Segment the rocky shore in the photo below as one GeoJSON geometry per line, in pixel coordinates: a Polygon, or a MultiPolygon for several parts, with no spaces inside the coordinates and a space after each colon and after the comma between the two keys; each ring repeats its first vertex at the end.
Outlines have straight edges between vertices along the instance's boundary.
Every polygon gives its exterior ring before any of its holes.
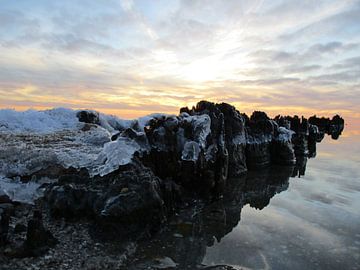
{"type": "MultiPolygon", "coordinates": [[[[338,114],[332,118],[276,116],[273,120],[263,112],[256,111],[249,117],[226,103],[217,104],[202,101],[192,108],[182,108],[178,116],[158,114],[130,121],[104,115],[94,111],[84,111],[54,110],[41,113],[41,127],[37,128],[35,121],[27,130],[21,129],[23,119],[15,112],[7,111],[0,115],[0,144],[3,150],[0,154],[0,269],[122,269],[171,269],[184,266],[181,257],[174,261],[181,252],[170,259],[150,262],[141,258],[146,249],[159,251],[157,247],[159,240],[163,245],[169,240],[173,246],[174,236],[185,251],[193,244],[187,243],[186,231],[199,229],[197,246],[202,250],[215,238],[221,238],[239,222],[242,205],[248,204],[260,209],[266,206],[273,195],[286,189],[289,176],[304,175],[307,158],[316,157],[316,146],[328,133],[334,140],[339,137],[344,128],[344,121],[338,114]],[[143,239],[153,239],[146,248],[142,243],[143,239]],[[183,229],[174,233],[174,227],[183,229]],[[168,239],[164,239],[168,233],[172,236],[168,239]],[[227,223],[222,221],[226,215],[227,223]]],[[[190,267],[205,269],[231,269],[230,265],[208,268],[200,263],[201,254],[196,251],[190,267]]]]}

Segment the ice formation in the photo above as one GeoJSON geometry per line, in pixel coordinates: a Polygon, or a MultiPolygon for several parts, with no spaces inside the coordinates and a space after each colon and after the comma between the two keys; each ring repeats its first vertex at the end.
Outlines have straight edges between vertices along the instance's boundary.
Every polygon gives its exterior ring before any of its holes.
{"type": "Polygon", "coordinates": [[[0,143],[2,150],[0,154],[0,174],[1,178],[29,175],[53,165],[57,165],[67,168],[87,168],[92,176],[97,175],[104,175],[115,170],[120,166],[130,162],[135,152],[142,148],[135,140],[120,136],[116,141],[109,140],[114,132],[132,128],[141,133],[149,121],[156,116],[161,118],[162,114],[151,115],[134,120],[124,120],[115,116],[100,114],[100,125],[87,125],[80,122],[76,116],[78,111],[69,109],[58,108],[51,110],[39,111],[31,110],[20,112],[13,110],[0,110],[0,143]]]}

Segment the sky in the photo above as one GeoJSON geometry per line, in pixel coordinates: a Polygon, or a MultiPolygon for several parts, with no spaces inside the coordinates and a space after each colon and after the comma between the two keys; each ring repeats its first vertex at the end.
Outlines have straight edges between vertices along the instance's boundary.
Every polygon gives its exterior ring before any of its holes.
{"type": "Polygon", "coordinates": [[[37,0],[0,0],[0,108],[13,108],[21,111],[30,108],[42,109],[56,107],[87,108],[117,115],[124,118],[131,118],[155,112],[177,113],[180,107],[193,105],[202,100],[231,103],[241,112],[250,113],[255,110],[262,110],[273,116],[278,114],[331,115],[338,113],[347,118],[360,119],[360,1],[350,0],[305,0],[301,1],[261,0],[210,0],[161,0],[157,1],[141,0],[67,0],[59,1],[37,0]]]}

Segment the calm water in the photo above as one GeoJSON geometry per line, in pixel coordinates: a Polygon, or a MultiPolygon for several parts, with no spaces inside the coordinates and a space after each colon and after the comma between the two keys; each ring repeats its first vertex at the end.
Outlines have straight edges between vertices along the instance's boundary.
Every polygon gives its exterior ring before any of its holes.
{"type": "Polygon", "coordinates": [[[238,269],[360,269],[360,145],[360,135],[347,136],[346,134],[336,141],[327,137],[318,145],[316,158],[308,160],[305,175],[300,177],[294,177],[292,169],[280,167],[276,167],[263,171],[253,172],[240,179],[234,179],[224,200],[204,207],[184,210],[171,222],[171,226],[158,234],[153,240],[139,244],[137,251],[136,269],[150,264],[165,267],[176,266],[180,269],[193,269],[200,266],[223,265],[230,265],[238,269]]]}
{"type": "Polygon", "coordinates": [[[241,220],[237,226],[218,243],[206,249],[206,254],[203,261],[204,264],[228,264],[258,269],[360,269],[360,142],[359,137],[342,137],[336,142],[327,137],[317,148],[317,158],[308,160],[305,176],[298,178],[290,178],[288,190],[274,196],[268,206],[261,210],[256,210],[248,205],[243,208],[241,214],[241,220]]]}

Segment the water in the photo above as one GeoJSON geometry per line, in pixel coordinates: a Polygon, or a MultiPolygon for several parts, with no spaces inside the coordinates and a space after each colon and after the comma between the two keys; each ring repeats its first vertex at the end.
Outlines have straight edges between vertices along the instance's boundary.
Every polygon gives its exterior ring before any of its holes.
{"type": "Polygon", "coordinates": [[[237,269],[360,269],[360,175],[359,171],[360,159],[360,135],[344,135],[337,142],[327,137],[318,145],[316,158],[307,161],[305,175],[300,177],[294,175],[292,168],[274,167],[266,170],[249,173],[246,177],[232,180],[224,200],[196,209],[185,209],[173,220],[168,228],[162,231],[152,240],[141,243],[138,247],[137,268],[148,265],[163,266],[164,261],[176,264],[179,269],[193,269],[199,267],[218,265],[230,265],[237,269]]]}

